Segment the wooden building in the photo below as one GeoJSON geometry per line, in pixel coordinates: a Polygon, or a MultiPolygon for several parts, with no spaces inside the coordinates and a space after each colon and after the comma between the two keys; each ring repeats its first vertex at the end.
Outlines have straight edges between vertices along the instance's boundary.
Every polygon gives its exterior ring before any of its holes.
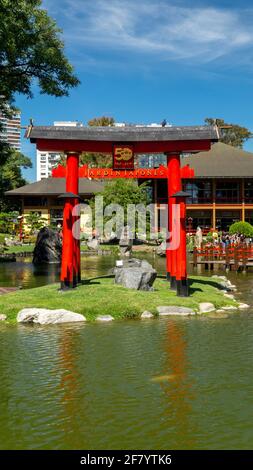
{"type": "MultiPolygon", "coordinates": [[[[65,178],[55,178],[49,177],[40,181],[25,185],[25,186],[5,192],[6,196],[12,198],[12,197],[19,198],[22,202],[22,213],[24,220],[24,227],[26,227],[26,216],[31,212],[36,212],[40,214],[42,218],[46,220],[48,224],[57,225],[58,223],[62,223],[63,217],[63,200],[58,198],[58,196],[66,191],[65,184],[66,186],[65,178]]],[[[99,181],[90,180],[85,178],[80,178],[80,195],[83,200],[88,200],[95,194],[100,192],[103,190],[104,184],[99,181]]]]}
{"type": "MultiPolygon", "coordinates": [[[[253,154],[237,148],[221,143],[215,143],[209,152],[200,152],[196,154],[182,157],[182,166],[187,164],[194,169],[195,177],[193,180],[184,180],[183,185],[183,189],[190,195],[187,199],[187,227],[188,231],[192,231],[199,226],[207,232],[212,228],[226,231],[231,224],[236,221],[247,221],[253,224],[253,154]]],[[[153,199],[158,205],[158,211],[161,204],[167,202],[167,180],[153,180],[153,199]]]]}
{"type": "MultiPolygon", "coordinates": [[[[181,157],[181,166],[188,165],[195,170],[195,179],[183,180],[183,189],[190,195],[187,199],[187,231],[194,231],[199,225],[205,232],[213,228],[226,231],[233,222],[241,220],[253,223],[253,153],[248,152],[222,143],[214,143],[210,151],[181,157]]],[[[39,212],[48,222],[55,223],[61,222],[63,203],[57,196],[65,191],[65,178],[49,178],[6,192],[7,197],[19,197],[22,201],[22,213],[24,217],[31,211],[39,212]]],[[[154,179],[149,182],[152,187],[153,201],[157,203],[157,211],[163,210],[162,205],[168,202],[167,179],[154,179]]],[[[80,178],[80,195],[84,200],[103,190],[104,183],[100,181],[86,178],[80,178]]],[[[143,161],[148,161],[144,154],[143,161]]],[[[144,182],[141,178],[138,182],[144,182]]],[[[166,157],[161,155],[165,161],[166,157]]]]}

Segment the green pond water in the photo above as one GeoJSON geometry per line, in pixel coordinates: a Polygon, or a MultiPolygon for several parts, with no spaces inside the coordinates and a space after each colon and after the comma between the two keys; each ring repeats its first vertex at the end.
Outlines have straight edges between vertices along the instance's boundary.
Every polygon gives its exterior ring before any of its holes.
{"type": "MultiPolygon", "coordinates": [[[[253,449],[253,311],[233,314],[228,319],[194,318],[167,318],[141,321],[137,320],[115,321],[111,324],[102,324],[38,326],[7,326],[0,323],[0,449],[253,449]]],[[[22,285],[26,288],[51,282],[58,278],[57,269],[51,268],[47,273],[35,272],[30,262],[0,264],[0,285],[22,285]]],[[[83,276],[105,274],[115,261],[111,256],[82,258],[83,276]]],[[[230,277],[238,286],[238,297],[253,305],[253,275],[238,275],[230,273],[230,277]]],[[[161,273],[164,269],[164,259],[158,259],[157,268],[161,273]]]]}

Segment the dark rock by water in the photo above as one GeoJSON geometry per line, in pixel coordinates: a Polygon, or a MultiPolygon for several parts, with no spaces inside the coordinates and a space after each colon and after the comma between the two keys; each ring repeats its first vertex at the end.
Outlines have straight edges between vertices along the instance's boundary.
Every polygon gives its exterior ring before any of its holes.
{"type": "Polygon", "coordinates": [[[139,290],[153,290],[152,286],[157,276],[157,272],[152,266],[152,265],[145,260],[135,259],[137,258],[133,258],[126,260],[122,261],[122,266],[118,266],[114,269],[115,279],[115,283],[123,285],[125,287],[134,289],[139,290]]]}
{"type": "Polygon", "coordinates": [[[61,238],[58,232],[54,231],[47,227],[43,227],[38,234],[34,251],[33,256],[33,263],[36,265],[47,263],[61,263],[62,243],[61,238]]]}

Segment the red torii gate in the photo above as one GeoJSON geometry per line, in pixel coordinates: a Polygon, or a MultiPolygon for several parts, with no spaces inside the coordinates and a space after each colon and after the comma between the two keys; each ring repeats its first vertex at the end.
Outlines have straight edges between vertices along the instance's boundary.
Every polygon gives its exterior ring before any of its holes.
{"type": "Polygon", "coordinates": [[[167,278],[172,289],[176,289],[179,296],[189,296],[187,280],[186,257],[185,202],[185,195],[182,191],[181,178],[186,177],[193,177],[193,171],[187,166],[180,169],[180,156],[181,152],[190,153],[210,150],[212,142],[216,142],[219,138],[218,128],[214,126],[182,127],[151,127],[147,126],[111,127],[80,127],[72,128],[60,126],[30,126],[25,134],[39,150],[63,152],[67,155],[66,169],[60,166],[53,176],[66,176],[66,188],[63,219],[63,246],[61,276],[61,285],[62,289],[74,287],[81,281],[80,272],[80,242],[73,237],[72,228],[76,218],[72,213],[74,207],[78,202],[79,191],[78,186],[79,177],[108,178],[116,177],[149,178],[168,178],[168,195],[169,219],[168,228],[170,233],[172,226],[172,204],[180,204],[180,246],[174,250],[166,249],[166,260],[167,278]],[[114,158],[114,169],[90,169],[86,166],[79,168],[79,155],[83,152],[106,153],[112,154],[114,158]],[[167,167],[161,167],[157,169],[134,169],[134,154],[163,153],[167,155],[167,167]]]}

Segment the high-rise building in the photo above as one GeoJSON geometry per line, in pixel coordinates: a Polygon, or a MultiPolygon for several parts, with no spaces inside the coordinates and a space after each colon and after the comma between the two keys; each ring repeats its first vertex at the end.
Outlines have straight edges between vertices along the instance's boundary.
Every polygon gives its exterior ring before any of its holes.
{"type": "Polygon", "coordinates": [[[20,112],[16,112],[12,117],[12,118],[7,117],[3,114],[0,111],[0,127],[1,125],[0,134],[0,140],[1,140],[7,143],[12,147],[20,151],[20,147],[21,145],[20,141],[21,125],[21,114],[20,112]]]}
{"type": "MultiPolygon", "coordinates": [[[[36,157],[36,180],[39,181],[45,178],[50,177],[52,173],[52,169],[57,165],[61,157],[60,153],[48,151],[41,151],[37,150],[36,157]]],[[[75,121],[55,121],[54,126],[78,127],[82,127],[83,125],[82,123],[75,121]]]]}

